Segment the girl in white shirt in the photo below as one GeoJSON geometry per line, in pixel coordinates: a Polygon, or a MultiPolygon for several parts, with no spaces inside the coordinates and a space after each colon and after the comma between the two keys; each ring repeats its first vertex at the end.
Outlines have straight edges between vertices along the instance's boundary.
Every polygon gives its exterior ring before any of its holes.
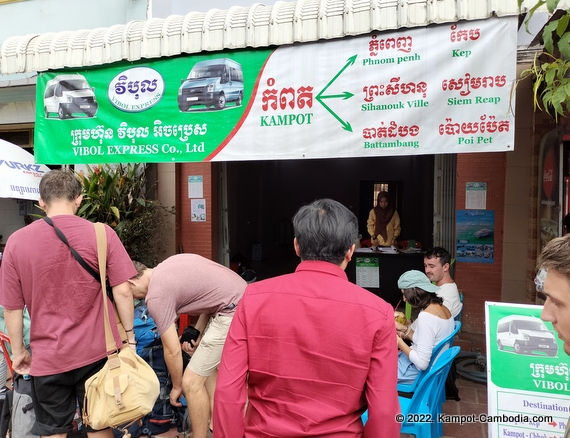
{"type": "Polygon", "coordinates": [[[402,291],[404,301],[408,302],[413,308],[419,308],[420,312],[416,321],[414,330],[396,321],[397,339],[399,349],[398,364],[398,383],[410,383],[415,380],[420,371],[425,370],[429,364],[433,348],[441,341],[453,332],[455,325],[454,320],[449,310],[443,304],[443,299],[437,296],[438,287],[430,282],[427,276],[422,271],[412,270],[404,273],[398,281],[398,286],[402,291]],[[404,339],[412,340],[412,345],[408,346],[404,339]]]}

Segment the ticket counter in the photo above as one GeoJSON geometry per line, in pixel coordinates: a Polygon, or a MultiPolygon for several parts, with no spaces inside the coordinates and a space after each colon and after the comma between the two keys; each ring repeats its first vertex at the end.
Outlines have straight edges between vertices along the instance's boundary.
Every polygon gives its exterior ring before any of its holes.
{"type": "Polygon", "coordinates": [[[405,252],[391,253],[376,252],[366,247],[361,249],[357,249],[347,267],[346,271],[349,281],[361,286],[383,299],[395,307],[402,298],[402,294],[397,285],[398,278],[406,271],[413,269],[424,272],[423,259],[424,261],[423,252],[403,253],[405,252]]]}

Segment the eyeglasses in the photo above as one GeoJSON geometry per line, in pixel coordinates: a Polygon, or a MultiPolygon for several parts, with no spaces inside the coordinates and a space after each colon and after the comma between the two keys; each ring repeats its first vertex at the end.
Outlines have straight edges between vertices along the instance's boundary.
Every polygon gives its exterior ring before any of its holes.
{"type": "Polygon", "coordinates": [[[543,293],[544,293],[544,284],[546,277],[547,273],[547,269],[541,268],[539,272],[537,274],[534,280],[535,286],[537,291],[543,293]]]}

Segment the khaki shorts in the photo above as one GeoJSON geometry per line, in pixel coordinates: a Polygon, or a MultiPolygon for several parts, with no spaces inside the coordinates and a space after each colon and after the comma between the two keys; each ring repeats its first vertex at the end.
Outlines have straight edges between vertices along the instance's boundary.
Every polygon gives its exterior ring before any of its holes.
{"type": "Polygon", "coordinates": [[[222,315],[218,314],[210,318],[204,334],[188,365],[191,371],[201,376],[210,376],[213,372],[220,364],[222,352],[232,319],[234,315],[222,315]]]}

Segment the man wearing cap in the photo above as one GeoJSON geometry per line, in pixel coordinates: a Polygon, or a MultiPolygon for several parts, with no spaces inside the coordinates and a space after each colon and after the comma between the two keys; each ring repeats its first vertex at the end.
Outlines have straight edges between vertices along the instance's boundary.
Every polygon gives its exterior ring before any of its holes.
{"type": "Polygon", "coordinates": [[[421,310],[415,322],[415,330],[395,321],[398,336],[397,340],[399,349],[398,364],[398,383],[410,383],[415,380],[420,371],[425,370],[429,364],[433,348],[440,342],[453,332],[455,324],[449,309],[443,305],[443,299],[437,296],[438,287],[432,283],[424,273],[416,270],[410,270],[401,275],[398,281],[398,286],[402,291],[404,301],[408,302],[413,308],[421,310]],[[413,341],[411,347],[406,344],[405,339],[413,341]]]}

